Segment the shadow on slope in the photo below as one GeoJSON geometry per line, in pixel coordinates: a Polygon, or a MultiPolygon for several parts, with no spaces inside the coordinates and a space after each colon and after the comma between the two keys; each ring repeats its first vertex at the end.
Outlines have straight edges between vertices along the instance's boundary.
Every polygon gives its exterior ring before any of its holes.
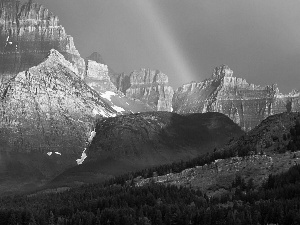
{"type": "Polygon", "coordinates": [[[71,168],[63,173],[51,182],[52,185],[57,185],[68,184],[80,182],[99,182],[109,177],[156,166],[181,161],[185,161],[207,152],[211,151],[215,148],[220,147],[227,142],[233,137],[238,137],[244,133],[234,122],[224,115],[219,113],[193,114],[183,116],[174,113],[164,112],[148,112],[137,114],[120,116],[112,118],[104,118],[98,121],[96,127],[96,135],[93,140],[87,151],[87,158],[82,165],[71,168]]]}
{"type": "MultiPolygon", "coordinates": [[[[264,120],[257,126],[252,130],[235,141],[230,143],[223,149],[228,152],[231,151],[234,155],[236,153],[240,156],[248,155],[251,152],[258,153],[262,152],[271,153],[283,153],[290,149],[294,151],[300,149],[292,149],[289,143],[293,143],[293,129],[294,131],[298,122],[299,125],[300,117],[300,113],[294,112],[292,113],[284,113],[278,114],[271,116],[264,120]]],[[[300,139],[300,131],[298,135],[300,139]]]]}

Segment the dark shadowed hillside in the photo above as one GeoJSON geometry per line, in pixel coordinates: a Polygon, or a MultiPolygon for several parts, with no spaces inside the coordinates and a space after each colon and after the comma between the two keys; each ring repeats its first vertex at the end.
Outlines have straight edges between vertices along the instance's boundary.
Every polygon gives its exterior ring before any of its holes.
{"type": "Polygon", "coordinates": [[[187,160],[206,152],[213,151],[214,148],[220,147],[233,137],[238,137],[244,133],[236,124],[227,117],[219,113],[194,114],[182,116],[174,113],[164,112],[148,112],[144,113],[120,116],[113,118],[106,118],[99,121],[96,126],[96,134],[87,152],[87,158],[81,166],[74,167],[55,179],[55,182],[68,180],[73,182],[75,180],[84,181],[93,181],[107,177],[107,175],[117,175],[136,170],[183,160],[187,160]]]}
{"type": "MultiPolygon", "coordinates": [[[[256,127],[245,135],[240,137],[237,141],[234,141],[225,147],[225,150],[237,151],[241,155],[246,155],[249,151],[260,152],[265,152],[270,153],[277,152],[281,153],[287,150],[298,150],[296,149],[291,149],[290,142],[293,142],[293,136],[295,136],[294,132],[296,124],[300,121],[300,113],[282,113],[271,116],[264,120],[256,127]]],[[[298,135],[300,135],[300,131],[298,135]]]]}
{"type": "Polygon", "coordinates": [[[148,112],[139,114],[121,116],[114,118],[105,118],[98,122],[96,128],[96,135],[88,151],[88,161],[98,158],[102,158],[110,157],[120,160],[129,160],[135,162],[142,162],[151,165],[166,163],[173,161],[187,159],[191,157],[208,151],[225,143],[231,137],[238,136],[243,133],[240,128],[233,123],[230,119],[223,115],[218,113],[198,114],[183,116],[174,113],[162,112],[148,112]]]}

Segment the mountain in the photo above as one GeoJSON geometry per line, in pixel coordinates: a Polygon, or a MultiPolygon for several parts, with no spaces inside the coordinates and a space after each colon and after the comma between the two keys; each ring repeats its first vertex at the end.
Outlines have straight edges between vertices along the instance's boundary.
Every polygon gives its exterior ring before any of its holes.
{"type": "Polygon", "coordinates": [[[38,175],[39,180],[45,180],[58,174],[68,167],[76,165],[76,159],[80,159],[95,123],[96,117],[104,117],[115,116],[119,113],[111,107],[108,103],[78,77],[77,69],[56,50],[51,50],[47,58],[42,63],[16,75],[0,89],[0,147],[1,168],[0,172],[2,176],[8,178],[1,180],[1,187],[9,186],[10,178],[14,179],[19,177],[23,179],[28,178],[33,179],[37,177],[34,174],[38,175]]]}
{"type": "Polygon", "coordinates": [[[173,99],[173,108],[174,112],[182,114],[189,113],[218,112],[225,114],[235,122],[241,126],[244,130],[248,131],[252,129],[268,116],[288,111],[300,111],[300,92],[294,91],[288,95],[281,95],[276,85],[272,85],[263,87],[256,85],[247,83],[245,79],[233,77],[233,72],[228,66],[222,65],[214,70],[212,77],[199,83],[193,82],[184,85],[176,90],[173,99]]]}
{"type": "Polygon", "coordinates": [[[19,72],[26,70],[41,63],[47,55],[51,49],[55,49],[65,56],[64,57],[74,65],[79,76],[83,76],[85,72],[85,64],[84,59],[80,57],[80,55],[75,46],[71,36],[66,34],[65,29],[60,23],[58,17],[45,8],[41,5],[30,1],[23,3],[16,0],[1,0],[0,5],[0,75],[1,79],[0,84],[5,83],[19,72]]]}
{"type": "Polygon", "coordinates": [[[208,113],[202,114],[180,115],[168,112],[146,112],[138,114],[126,115],[110,118],[104,118],[98,121],[95,130],[96,134],[86,152],[87,157],[82,165],[68,170],[54,180],[54,183],[68,181],[72,182],[76,181],[95,182],[101,178],[123,174],[126,172],[133,171],[163,164],[171,163],[175,161],[187,160],[197,156],[202,153],[208,152],[227,143],[230,138],[239,136],[244,133],[234,122],[227,117],[219,113],[208,113]]]}
{"type": "Polygon", "coordinates": [[[168,85],[168,76],[161,72],[157,70],[143,69],[133,71],[130,75],[121,74],[117,75],[116,74],[113,78],[116,87],[125,94],[128,98],[138,99],[152,107],[154,111],[167,111],[172,112],[172,100],[174,91],[172,87],[168,85]]]}

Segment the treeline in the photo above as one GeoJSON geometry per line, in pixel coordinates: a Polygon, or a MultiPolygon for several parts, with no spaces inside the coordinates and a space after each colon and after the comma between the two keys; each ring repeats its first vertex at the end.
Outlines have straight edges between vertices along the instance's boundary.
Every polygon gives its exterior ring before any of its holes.
{"type": "MultiPolygon", "coordinates": [[[[245,156],[234,150],[229,149],[225,151],[226,150],[219,151],[216,149],[211,153],[207,153],[203,155],[199,156],[188,161],[185,161],[175,162],[171,164],[167,164],[149,168],[145,169],[135,172],[128,173],[114,178],[106,183],[110,185],[115,184],[119,184],[123,185],[124,184],[128,181],[140,176],[141,177],[145,178],[149,178],[154,176],[159,176],[164,175],[170,173],[178,173],[186,169],[191,168],[198,166],[202,166],[209,163],[213,162],[218,159],[224,159],[237,156],[245,156]]],[[[250,153],[250,149],[248,153],[250,153]]]]}
{"type": "Polygon", "coordinates": [[[245,182],[241,177],[237,176],[228,194],[212,198],[200,192],[187,188],[152,184],[142,187],[136,187],[128,185],[119,185],[101,186],[96,184],[88,185],[61,193],[53,194],[43,194],[32,197],[8,197],[0,199],[0,224],[69,224],[75,225],[104,224],[127,225],[172,224],[253,224],[282,224],[291,225],[300,223],[300,166],[296,165],[284,174],[274,176],[270,175],[263,187],[258,190],[253,188],[252,180],[245,182]]]}

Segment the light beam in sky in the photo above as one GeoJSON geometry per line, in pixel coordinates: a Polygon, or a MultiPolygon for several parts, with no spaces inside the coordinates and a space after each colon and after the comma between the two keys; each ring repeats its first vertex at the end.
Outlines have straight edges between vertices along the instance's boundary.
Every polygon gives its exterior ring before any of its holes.
{"type": "Polygon", "coordinates": [[[177,79],[179,78],[181,83],[185,83],[192,80],[196,77],[192,71],[192,67],[189,63],[187,59],[188,57],[184,58],[184,52],[180,48],[176,41],[175,35],[173,35],[167,24],[167,21],[163,19],[162,14],[159,8],[154,1],[150,0],[135,0],[136,4],[139,8],[144,14],[149,23],[153,28],[155,33],[157,34],[158,40],[162,47],[165,51],[165,56],[175,68],[176,72],[181,75],[177,79]]]}

